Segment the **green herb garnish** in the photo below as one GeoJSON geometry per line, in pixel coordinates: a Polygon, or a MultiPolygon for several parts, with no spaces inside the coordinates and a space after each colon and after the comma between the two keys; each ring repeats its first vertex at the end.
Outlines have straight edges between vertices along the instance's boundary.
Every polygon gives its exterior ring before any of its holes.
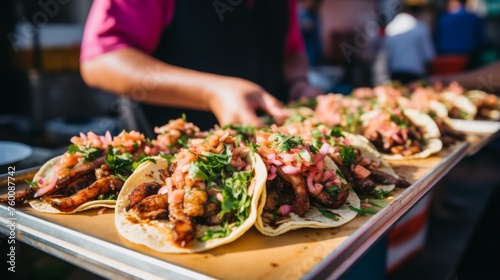
{"type": "Polygon", "coordinates": [[[83,163],[84,162],[90,162],[102,155],[103,151],[103,149],[98,148],[94,147],[84,148],[80,148],[76,145],[75,144],[71,144],[68,148],[68,152],[70,155],[74,155],[75,153],[79,153],[83,155],[84,155],[83,163]]]}
{"type": "Polygon", "coordinates": [[[391,114],[390,116],[390,120],[397,124],[398,126],[402,128],[406,128],[409,127],[409,123],[408,121],[403,118],[405,117],[399,117],[395,115],[391,114]]]}
{"type": "Polygon", "coordinates": [[[213,230],[209,230],[205,231],[203,236],[199,237],[198,240],[202,242],[205,242],[212,239],[221,238],[228,236],[231,232],[231,230],[228,225],[227,222],[224,222],[221,229],[213,230]]]}
{"type": "Polygon", "coordinates": [[[223,182],[223,187],[222,191],[223,199],[221,206],[221,211],[218,216],[223,217],[224,214],[235,211],[235,215],[238,220],[237,224],[239,225],[245,221],[249,214],[249,208],[251,201],[251,197],[248,193],[247,188],[250,184],[253,176],[253,169],[248,171],[242,171],[233,173],[232,177],[226,178],[223,182]]]}
{"type": "Polygon", "coordinates": [[[292,135],[287,136],[283,134],[278,132],[279,133],[272,134],[269,138],[270,141],[274,141],[273,144],[276,148],[277,153],[278,152],[285,152],[289,151],[293,148],[303,144],[301,137],[296,138],[292,135]]]}
{"type": "Polygon", "coordinates": [[[317,207],[318,210],[322,215],[335,221],[338,221],[339,219],[336,214],[324,208],[320,207],[317,207]]]}
{"type": "Polygon", "coordinates": [[[356,163],[356,151],[354,147],[350,146],[341,146],[341,151],[340,155],[343,163],[347,166],[351,166],[351,165],[356,163]]]}
{"type": "Polygon", "coordinates": [[[388,205],[388,202],[379,200],[370,200],[369,198],[368,203],[376,207],[383,208],[388,205]]]}
{"type": "Polygon", "coordinates": [[[392,195],[392,192],[390,191],[386,191],[381,189],[379,190],[375,190],[374,197],[374,198],[379,199],[383,199],[392,195]]]}
{"type": "Polygon", "coordinates": [[[217,154],[209,152],[205,152],[202,156],[198,156],[197,161],[190,164],[189,171],[189,176],[194,179],[197,178],[201,179],[206,182],[212,182],[218,178],[223,178],[225,171],[234,171],[234,168],[230,165],[231,157],[232,157],[229,145],[226,145],[226,149],[220,154],[217,154]]]}
{"type": "Polygon", "coordinates": [[[342,191],[342,188],[339,186],[337,185],[333,185],[335,186],[327,187],[325,189],[330,195],[334,197],[336,196],[338,192],[342,191]]]}
{"type": "Polygon", "coordinates": [[[117,200],[117,198],[116,194],[112,193],[108,194],[100,194],[97,198],[96,200],[117,200]]]}
{"type": "Polygon", "coordinates": [[[372,215],[377,213],[378,212],[375,208],[367,207],[356,208],[356,207],[349,205],[348,208],[356,212],[360,215],[363,216],[367,214],[368,214],[372,215]]]}
{"type": "Polygon", "coordinates": [[[31,187],[29,188],[33,188],[37,189],[39,186],[38,187],[38,182],[36,181],[31,181],[25,180],[25,182],[31,187]]]}

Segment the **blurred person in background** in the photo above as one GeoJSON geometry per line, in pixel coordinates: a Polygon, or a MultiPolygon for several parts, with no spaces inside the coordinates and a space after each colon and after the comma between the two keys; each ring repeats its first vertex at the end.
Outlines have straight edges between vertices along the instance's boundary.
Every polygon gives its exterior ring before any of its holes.
{"type": "Polygon", "coordinates": [[[300,25],[305,44],[310,65],[315,66],[322,62],[321,61],[323,57],[323,53],[321,44],[320,33],[321,28],[320,23],[319,14],[319,7],[321,3],[321,0],[301,0],[300,11],[300,25]]]}
{"type": "Polygon", "coordinates": [[[386,36],[384,46],[386,50],[388,59],[388,68],[391,80],[400,82],[404,84],[424,78],[428,75],[429,69],[429,64],[434,57],[435,53],[430,30],[426,23],[419,19],[425,6],[424,2],[420,1],[406,1],[403,5],[402,11],[396,15],[394,19],[386,26],[385,32],[386,36]]]}
{"type": "Polygon", "coordinates": [[[221,125],[236,123],[255,125],[262,124],[255,111],[262,110],[276,117],[285,117],[280,103],[305,97],[313,97],[322,93],[309,85],[307,78],[308,65],[303,41],[299,27],[296,1],[290,0],[270,1],[264,0],[242,1],[193,1],[157,0],[148,1],[130,0],[95,0],[90,10],[84,32],[81,54],[81,73],[87,84],[121,96],[126,96],[139,103],[151,127],[161,125],[186,113],[187,118],[205,130],[217,123],[221,125]]]}
{"type": "Polygon", "coordinates": [[[467,9],[467,0],[448,0],[446,11],[438,16],[435,33],[436,48],[438,55],[454,55],[463,56],[465,62],[464,65],[473,65],[475,58],[482,47],[484,42],[484,27],[483,20],[477,15],[467,9]]]}

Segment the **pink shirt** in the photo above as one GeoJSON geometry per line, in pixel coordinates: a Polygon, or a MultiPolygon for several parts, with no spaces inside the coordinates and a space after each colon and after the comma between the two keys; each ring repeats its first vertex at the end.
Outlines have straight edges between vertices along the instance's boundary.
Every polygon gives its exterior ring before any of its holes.
{"type": "MultiPolygon", "coordinates": [[[[173,18],[174,10],[175,0],[94,0],[86,24],[83,36],[81,48],[80,59],[85,60],[103,54],[107,52],[124,48],[135,48],[150,54],[155,50],[163,31],[164,27],[169,25],[173,18]]],[[[304,45],[298,22],[297,5],[296,0],[289,0],[289,22],[284,51],[285,56],[304,51],[304,45]]]]}

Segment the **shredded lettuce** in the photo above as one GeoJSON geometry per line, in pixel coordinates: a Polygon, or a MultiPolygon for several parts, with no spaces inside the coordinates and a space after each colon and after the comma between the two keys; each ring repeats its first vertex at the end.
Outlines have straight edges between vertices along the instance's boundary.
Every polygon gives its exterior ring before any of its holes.
{"type": "MultiPolygon", "coordinates": [[[[197,161],[190,163],[188,174],[192,179],[200,179],[207,183],[207,187],[215,188],[212,183],[215,183],[222,193],[221,210],[218,217],[222,218],[228,214],[232,214],[236,219],[235,226],[239,225],[247,219],[249,214],[249,207],[251,203],[251,197],[248,193],[248,186],[250,185],[254,175],[254,170],[242,171],[236,171],[234,167],[230,164],[232,157],[230,146],[226,144],[226,149],[220,154],[207,152],[198,157],[197,161]]],[[[230,234],[231,230],[226,224],[222,229],[216,230],[209,230],[198,240],[205,241],[211,239],[224,237],[230,234]]]]}
{"type": "Polygon", "coordinates": [[[249,214],[249,208],[251,201],[251,197],[248,193],[248,189],[247,189],[251,182],[253,175],[253,169],[248,171],[242,171],[233,173],[232,177],[226,178],[223,182],[223,187],[222,191],[223,199],[221,206],[221,211],[219,214],[222,218],[226,213],[230,213],[234,211],[238,221],[237,224],[241,224],[245,221],[249,214]]]}
{"type": "Polygon", "coordinates": [[[108,149],[105,161],[110,168],[113,172],[113,174],[119,178],[124,179],[121,177],[126,177],[130,174],[142,163],[146,161],[150,161],[155,162],[154,159],[143,154],[139,155],[135,160],[133,155],[129,153],[120,153],[119,148],[114,148],[110,146],[108,149]]]}

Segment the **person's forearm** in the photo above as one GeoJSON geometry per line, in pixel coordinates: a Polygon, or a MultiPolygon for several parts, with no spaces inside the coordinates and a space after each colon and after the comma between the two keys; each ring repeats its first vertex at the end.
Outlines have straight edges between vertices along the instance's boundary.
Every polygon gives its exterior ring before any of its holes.
{"type": "Polygon", "coordinates": [[[496,62],[487,66],[468,72],[460,74],[443,76],[435,76],[430,79],[434,82],[440,81],[446,85],[454,81],[458,82],[462,86],[467,89],[478,89],[490,92],[500,93],[500,62],[496,62]]]}
{"type": "Polygon", "coordinates": [[[308,79],[308,75],[309,67],[307,58],[305,53],[297,53],[286,57],[284,65],[284,69],[285,81],[287,82],[288,98],[290,102],[291,102],[303,99],[309,99],[314,98],[319,95],[324,93],[320,90],[310,85],[308,79]]]}
{"type": "Polygon", "coordinates": [[[303,53],[298,53],[287,55],[284,62],[284,78],[285,82],[289,82],[294,80],[294,79],[307,77],[307,74],[309,70],[308,60],[306,54],[302,52],[303,53]]]}
{"type": "Polygon", "coordinates": [[[123,49],[110,52],[93,59],[83,61],[81,65],[81,73],[84,80],[90,87],[96,87],[109,92],[129,97],[134,101],[148,103],[170,107],[178,107],[210,111],[215,115],[220,125],[238,123],[259,126],[263,122],[257,117],[256,110],[263,110],[277,119],[282,119],[286,117],[281,104],[260,86],[254,83],[244,79],[201,72],[175,66],[165,63],[135,49],[123,49]]]}
{"type": "Polygon", "coordinates": [[[122,49],[107,53],[98,57],[81,62],[81,73],[84,80],[89,86],[96,87],[109,92],[129,97],[136,101],[168,106],[182,107],[203,110],[209,110],[210,86],[215,83],[220,82],[221,76],[195,71],[167,64],[135,49],[122,49]]]}

